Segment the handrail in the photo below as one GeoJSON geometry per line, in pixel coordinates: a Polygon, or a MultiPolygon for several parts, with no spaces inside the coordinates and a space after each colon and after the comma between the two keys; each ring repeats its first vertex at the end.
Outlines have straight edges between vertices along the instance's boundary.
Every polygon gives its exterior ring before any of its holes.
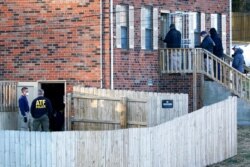
{"type": "Polygon", "coordinates": [[[162,73],[194,73],[194,69],[196,73],[201,73],[205,75],[211,79],[221,84],[238,96],[247,100],[250,101],[250,80],[247,76],[233,68],[227,63],[223,60],[217,57],[210,52],[200,48],[177,48],[173,49],[160,49],[160,65],[162,73]],[[192,67],[195,66],[195,68],[192,67]]]}

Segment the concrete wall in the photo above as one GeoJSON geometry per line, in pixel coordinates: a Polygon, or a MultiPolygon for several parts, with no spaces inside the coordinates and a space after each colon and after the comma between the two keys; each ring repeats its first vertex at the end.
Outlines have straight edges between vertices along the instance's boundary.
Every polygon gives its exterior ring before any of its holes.
{"type": "MultiPolygon", "coordinates": [[[[211,81],[205,81],[203,89],[203,102],[205,106],[206,106],[222,101],[226,99],[230,96],[233,95],[232,93],[221,85],[215,82],[211,81]]],[[[237,98],[237,124],[240,125],[250,125],[250,106],[249,102],[239,98],[237,98]]]]}

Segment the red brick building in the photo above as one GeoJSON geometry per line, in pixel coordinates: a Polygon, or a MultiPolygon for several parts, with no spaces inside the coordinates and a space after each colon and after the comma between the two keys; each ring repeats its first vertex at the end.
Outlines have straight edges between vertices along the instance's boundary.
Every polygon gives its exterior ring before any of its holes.
{"type": "Polygon", "coordinates": [[[193,76],[185,75],[161,75],[159,67],[159,49],[165,46],[159,39],[164,37],[169,28],[170,23],[175,23],[177,29],[181,31],[182,35],[182,47],[194,47],[200,43],[199,34],[201,30],[209,30],[209,28],[214,27],[218,30],[221,35],[224,46],[228,51],[230,40],[230,1],[226,0],[209,1],[203,0],[163,0],[155,1],[91,0],[23,0],[19,1],[9,0],[0,2],[0,80],[12,80],[20,82],[53,83],[64,83],[66,92],[71,91],[73,85],[82,84],[95,87],[118,89],[126,89],[152,91],[162,91],[190,93],[191,88],[189,83],[193,76]]]}

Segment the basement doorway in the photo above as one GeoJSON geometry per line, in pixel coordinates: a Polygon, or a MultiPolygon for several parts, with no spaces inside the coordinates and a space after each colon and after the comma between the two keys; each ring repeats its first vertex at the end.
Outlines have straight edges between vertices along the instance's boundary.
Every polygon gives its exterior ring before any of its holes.
{"type": "Polygon", "coordinates": [[[50,130],[53,131],[60,131],[64,130],[64,123],[65,103],[64,99],[65,95],[65,83],[48,83],[40,82],[39,84],[40,88],[44,90],[44,97],[48,98],[51,101],[53,109],[54,115],[50,116],[50,130]]]}

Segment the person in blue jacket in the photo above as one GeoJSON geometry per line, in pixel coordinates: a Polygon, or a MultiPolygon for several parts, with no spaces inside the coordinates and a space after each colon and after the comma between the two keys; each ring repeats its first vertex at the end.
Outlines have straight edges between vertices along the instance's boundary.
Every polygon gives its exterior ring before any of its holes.
{"type": "MultiPolygon", "coordinates": [[[[200,47],[212,53],[213,53],[213,49],[215,45],[215,43],[214,42],[210,36],[206,31],[202,31],[200,34],[200,35],[202,38],[203,39],[201,43],[200,47]]],[[[211,74],[212,72],[212,63],[211,58],[206,58],[208,57],[206,53],[204,53],[204,64],[205,70],[211,74]]]]}
{"type": "Polygon", "coordinates": [[[244,71],[244,61],[245,63],[243,55],[243,51],[240,47],[236,46],[234,46],[233,51],[234,49],[233,60],[232,67],[239,71],[243,73],[244,71]]]}
{"type": "Polygon", "coordinates": [[[19,98],[18,102],[19,106],[19,119],[20,117],[19,126],[20,126],[19,129],[25,131],[31,130],[30,129],[31,119],[30,119],[31,117],[29,111],[29,105],[27,97],[28,95],[28,89],[27,87],[23,87],[21,90],[22,94],[19,98]]]}
{"type": "Polygon", "coordinates": [[[33,130],[35,131],[39,131],[41,126],[41,130],[44,131],[49,131],[49,115],[53,115],[52,112],[53,111],[52,106],[50,100],[44,97],[44,91],[41,89],[39,89],[38,92],[38,97],[32,101],[31,108],[31,114],[33,118],[33,130]]]}
{"type": "Polygon", "coordinates": [[[213,51],[215,44],[211,37],[210,36],[206,31],[202,31],[200,34],[200,35],[203,39],[201,43],[201,48],[205,49],[210,52],[213,53],[213,51]]]}

